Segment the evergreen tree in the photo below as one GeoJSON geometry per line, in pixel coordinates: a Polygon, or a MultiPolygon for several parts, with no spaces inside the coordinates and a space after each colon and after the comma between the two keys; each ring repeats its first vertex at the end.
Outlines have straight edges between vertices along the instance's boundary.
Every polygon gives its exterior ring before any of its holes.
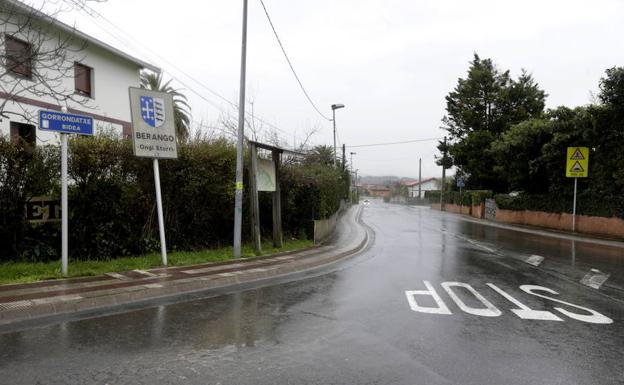
{"type": "Polygon", "coordinates": [[[466,79],[460,78],[456,87],[446,96],[447,114],[443,119],[451,140],[449,151],[454,164],[461,173],[469,176],[466,188],[481,189],[490,189],[498,192],[508,190],[508,180],[494,167],[495,159],[490,148],[492,143],[496,140],[513,125],[528,119],[540,117],[543,113],[546,95],[539,87],[531,75],[523,70],[517,81],[511,78],[508,71],[501,72],[490,59],[482,59],[476,54],[471,62],[466,79]]]}

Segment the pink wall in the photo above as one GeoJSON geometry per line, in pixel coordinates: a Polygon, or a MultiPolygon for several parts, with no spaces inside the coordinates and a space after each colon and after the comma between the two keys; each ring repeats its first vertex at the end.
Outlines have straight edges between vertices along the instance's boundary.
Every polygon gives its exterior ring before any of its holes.
{"type": "MultiPolygon", "coordinates": [[[[518,224],[547,228],[566,231],[571,231],[572,227],[572,215],[565,213],[551,213],[532,211],[520,211],[497,209],[496,214],[496,221],[505,223],[518,224]]],[[[576,222],[576,231],[582,233],[615,237],[624,238],[624,219],[590,216],[577,215],[576,222]]],[[[463,206],[461,214],[470,215],[476,218],[484,219],[485,204],[478,206],[463,206]]],[[[445,204],[446,212],[460,214],[460,206],[452,204],[445,204]]],[[[440,210],[440,203],[430,205],[432,209],[440,210]]]]}
{"type": "MultiPolygon", "coordinates": [[[[565,213],[551,213],[531,211],[518,211],[497,209],[496,214],[496,220],[500,222],[521,224],[562,230],[571,231],[572,227],[572,215],[565,213]]],[[[577,215],[576,222],[576,228],[577,232],[591,234],[624,237],[624,220],[619,218],[611,217],[613,218],[577,215]]]]}

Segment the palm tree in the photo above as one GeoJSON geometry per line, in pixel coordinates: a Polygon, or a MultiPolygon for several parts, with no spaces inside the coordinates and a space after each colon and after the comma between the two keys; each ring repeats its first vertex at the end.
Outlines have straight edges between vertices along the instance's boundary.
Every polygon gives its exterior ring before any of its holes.
{"type": "Polygon", "coordinates": [[[190,133],[190,121],[191,123],[190,112],[191,109],[187,101],[187,97],[178,90],[173,88],[170,84],[172,80],[170,80],[163,84],[163,73],[158,74],[143,72],[140,77],[141,88],[167,93],[173,95],[174,105],[174,119],[177,137],[180,144],[187,141],[190,133]]]}
{"type": "Polygon", "coordinates": [[[329,166],[333,165],[334,161],[334,154],[333,147],[326,145],[316,145],[311,151],[306,158],[307,163],[312,164],[320,164],[324,165],[329,166]]]}

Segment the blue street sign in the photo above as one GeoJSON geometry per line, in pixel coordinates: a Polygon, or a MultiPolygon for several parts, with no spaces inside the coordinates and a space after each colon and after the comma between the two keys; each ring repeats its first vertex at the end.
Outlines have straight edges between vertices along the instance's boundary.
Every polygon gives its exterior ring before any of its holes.
{"type": "Polygon", "coordinates": [[[457,178],[457,187],[463,188],[464,186],[465,188],[465,182],[463,178],[462,177],[458,177],[460,178],[457,178]]]}
{"type": "Polygon", "coordinates": [[[86,116],[70,114],[54,111],[39,110],[39,128],[42,130],[54,131],[64,133],[72,134],[93,135],[93,118],[86,116]]]}

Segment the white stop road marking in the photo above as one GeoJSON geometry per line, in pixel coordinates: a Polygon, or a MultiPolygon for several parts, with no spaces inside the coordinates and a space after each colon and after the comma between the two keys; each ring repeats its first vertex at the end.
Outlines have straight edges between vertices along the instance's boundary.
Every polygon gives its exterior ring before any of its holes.
{"type": "MultiPolygon", "coordinates": [[[[440,285],[461,310],[469,314],[486,317],[498,317],[503,313],[469,284],[458,282],[444,282],[440,285]],[[468,292],[484,306],[482,307],[470,307],[455,294],[458,287],[468,292]]],[[[553,307],[554,310],[569,318],[587,323],[600,324],[609,324],[614,323],[612,319],[594,310],[539,293],[543,292],[553,295],[559,295],[556,291],[543,286],[531,285],[521,285],[519,288],[526,293],[537,297],[580,310],[581,313],[572,312],[561,307],[553,307]]],[[[453,315],[446,304],[429,281],[424,281],[425,290],[418,290],[404,291],[411,310],[421,313],[444,315],[453,315]],[[434,300],[437,306],[423,306],[419,304],[417,299],[423,296],[429,296],[434,300]]],[[[549,311],[532,309],[492,283],[486,285],[517,307],[509,310],[522,319],[548,321],[564,321],[560,317],[549,311]]]]}

